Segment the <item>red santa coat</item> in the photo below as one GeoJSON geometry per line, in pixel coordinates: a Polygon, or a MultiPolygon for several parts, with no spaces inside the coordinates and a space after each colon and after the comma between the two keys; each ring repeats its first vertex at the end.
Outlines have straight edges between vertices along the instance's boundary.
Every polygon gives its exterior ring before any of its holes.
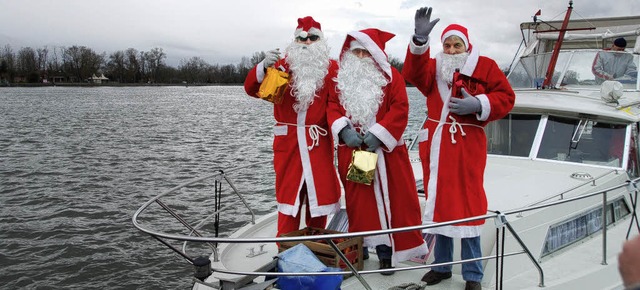
{"type": "MultiPolygon", "coordinates": [[[[391,68],[392,72],[392,82],[383,89],[384,97],[375,119],[369,126],[369,131],[382,141],[381,147],[375,151],[378,155],[378,162],[374,181],[371,186],[348,181],[346,177],[354,149],[347,146],[340,141],[338,148],[338,169],[340,177],[345,189],[346,208],[349,219],[349,231],[353,232],[396,228],[419,225],[421,221],[421,215],[416,185],[407,150],[402,135],[408,123],[408,113],[409,105],[404,82],[401,75],[395,68],[391,68]]],[[[391,239],[385,235],[364,238],[365,246],[373,246],[385,244],[393,248],[392,263],[396,263],[427,253],[427,248],[418,230],[393,234],[391,239]]],[[[339,141],[338,133],[346,126],[352,125],[337,95],[332,95],[329,101],[329,105],[327,114],[334,138],[339,141]]]]}
{"type": "MultiPolygon", "coordinates": [[[[284,92],[283,101],[279,104],[274,104],[274,118],[275,118],[273,147],[276,178],[275,186],[279,212],[288,215],[297,216],[300,204],[300,194],[303,184],[306,185],[311,216],[315,217],[330,214],[339,211],[340,186],[333,161],[333,140],[328,131],[326,112],[328,98],[331,93],[335,94],[333,78],[336,77],[337,63],[331,59],[327,74],[324,79],[324,86],[316,92],[316,96],[313,102],[306,111],[295,112],[293,108],[296,100],[292,95],[290,87],[284,92]]],[[[261,83],[264,78],[264,70],[261,62],[249,72],[244,84],[245,90],[251,97],[256,97],[261,83]]],[[[280,60],[274,66],[283,67],[291,75],[286,60],[280,60]]]]}
{"type": "MultiPolygon", "coordinates": [[[[483,185],[484,170],[486,163],[486,136],[483,128],[490,121],[503,118],[514,107],[515,95],[504,74],[493,60],[478,55],[477,50],[472,50],[460,74],[469,77],[464,85],[469,93],[476,96],[481,102],[482,110],[480,114],[459,115],[450,113],[447,105],[451,97],[451,91],[446,82],[436,75],[436,69],[440,67],[439,55],[434,59],[430,58],[428,44],[419,48],[410,42],[403,69],[403,75],[406,80],[416,86],[425,97],[429,119],[425,124],[418,137],[420,157],[422,162],[424,183],[427,199],[423,219],[423,223],[443,222],[487,214],[487,201],[483,185]]],[[[448,226],[429,229],[428,232],[459,238],[475,237],[480,235],[480,228],[485,220],[481,220],[448,226]]]]}

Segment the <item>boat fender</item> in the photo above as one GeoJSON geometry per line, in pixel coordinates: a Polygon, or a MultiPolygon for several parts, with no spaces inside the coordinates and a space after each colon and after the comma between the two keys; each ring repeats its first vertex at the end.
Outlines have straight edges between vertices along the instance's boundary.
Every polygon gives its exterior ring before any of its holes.
{"type": "Polygon", "coordinates": [[[211,262],[209,258],[205,256],[199,256],[193,260],[194,270],[194,277],[200,280],[201,281],[203,281],[212,274],[211,267],[211,262]]]}
{"type": "Polygon", "coordinates": [[[602,83],[600,93],[601,98],[607,103],[618,103],[618,100],[622,97],[623,93],[623,86],[620,82],[616,81],[607,80],[602,83]]]}

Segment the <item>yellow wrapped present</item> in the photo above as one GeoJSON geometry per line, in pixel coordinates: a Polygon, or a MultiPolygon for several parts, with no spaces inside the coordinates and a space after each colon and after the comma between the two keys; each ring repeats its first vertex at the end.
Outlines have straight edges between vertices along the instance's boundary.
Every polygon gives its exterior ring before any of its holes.
{"type": "Polygon", "coordinates": [[[268,67],[266,74],[257,94],[260,98],[266,100],[275,104],[281,104],[284,93],[288,85],[289,76],[288,73],[284,72],[273,67],[268,67]]]}

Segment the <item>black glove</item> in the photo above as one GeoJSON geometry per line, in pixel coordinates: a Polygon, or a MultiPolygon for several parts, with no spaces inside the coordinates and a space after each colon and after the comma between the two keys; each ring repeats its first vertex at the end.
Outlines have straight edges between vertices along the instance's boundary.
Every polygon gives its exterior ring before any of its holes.
{"type": "Polygon", "coordinates": [[[364,137],[364,143],[368,146],[367,151],[372,152],[376,151],[377,147],[378,149],[382,143],[377,137],[369,132],[367,132],[364,137]]]}
{"type": "Polygon", "coordinates": [[[347,126],[340,131],[339,136],[348,147],[355,148],[360,147],[363,142],[362,137],[359,133],[358,133],[352,128],[348,126],[347,126]]]}
{"type": "Polygon", "coordinates": [[[422,7],[416,11],[415,16],[415,21],[414,38],[419,44],[423,44],[427,42],[430,33],[434,27],[440,19],[436,18],[435,20],[431,21],[430,20],[432,9],[431,7],[422,7]]]}
{"type": "Polygon", "coordinates": [[[481,109],[481,104],[479,99],[474,96],[470,95],[463,87],[461,91],[463,98],[457,98],[451,97],[449,104],[450,112],[460,115],[465,115],[480,112],[482,108],[481,109]]]}

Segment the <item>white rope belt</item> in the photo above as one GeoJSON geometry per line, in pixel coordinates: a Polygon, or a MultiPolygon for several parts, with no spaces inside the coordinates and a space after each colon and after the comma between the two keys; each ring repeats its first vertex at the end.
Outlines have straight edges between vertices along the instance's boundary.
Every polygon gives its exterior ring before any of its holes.
{"type": "MultiPolygon", "coordinates": [[[[462,137],[466,136],[466,134],[463,128],[463,126],[470,126],[477,127],[481,129],[483,129],[484,128],[480,126],[475,124],[463,123],[459,123],[454,117],[450,115],[449,118],[453,121],[451,122],[444,122],[444,124],[447,124],[451,125],[449,129],[449,131],[451,138],[451,142],[452,144],[456,144],[458,142],[454,139],[455,135],[458,131],[459,130],[461,134],[462,137]]],[[[438,123],[440,121],[429,118],[428,120],[438,123]]]]}
{"type": "MultiPolygon", "coordinates": [[[[313,149],[313,147],[319,146],[320,135],[321,136],[325,136],[329,133],[325,129],[319,126],[314,124],[315,125],[309,125],[303,126],[308,128],[309,135],[312,140],[312,144],[311,145],[307,147],[309,151],[313,149]]],[[[276,123],[291,126],[298,127],[297,124],[286,123],[280,122],[276,123]]]]}

